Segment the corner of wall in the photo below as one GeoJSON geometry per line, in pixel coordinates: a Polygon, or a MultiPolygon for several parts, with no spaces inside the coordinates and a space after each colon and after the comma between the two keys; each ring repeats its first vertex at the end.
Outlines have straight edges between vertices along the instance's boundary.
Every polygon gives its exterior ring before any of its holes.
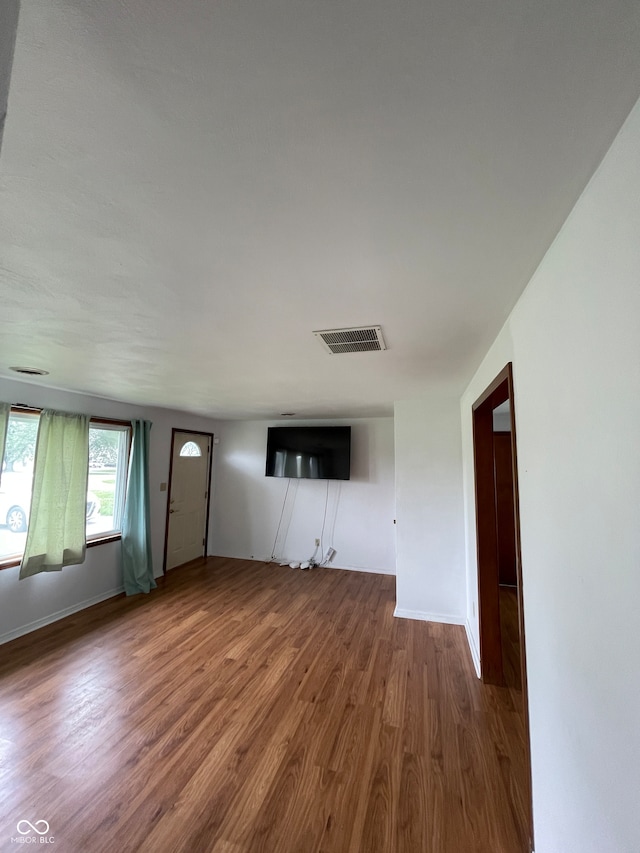
{"type": "Polygon", "coordinates": [[[454,614],[447,614],[431,612],[427,612],[396,607],[394,611],[394,617],[401,618],[446,624],[459,625],[463,625],[465,622],[464,618],[454,614]]]}
{"type": "Polygon", "coordinates": [[[479,652],[473,630],[467,618],[464,623],[465,630],[470,651],[476,673],[478,678],[481,678],[481,664],[479,652]]]}

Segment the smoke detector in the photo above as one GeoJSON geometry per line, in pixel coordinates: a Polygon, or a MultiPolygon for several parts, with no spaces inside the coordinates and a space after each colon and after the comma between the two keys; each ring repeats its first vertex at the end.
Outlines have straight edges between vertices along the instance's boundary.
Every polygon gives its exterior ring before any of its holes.
{"type": "Polygon", "coordinates": [[[313,334],[317,337],[328,352],[335,354],[381,350],[387,349],[380,326],[364,326],[360,327],[314,331],[313,334]]]}

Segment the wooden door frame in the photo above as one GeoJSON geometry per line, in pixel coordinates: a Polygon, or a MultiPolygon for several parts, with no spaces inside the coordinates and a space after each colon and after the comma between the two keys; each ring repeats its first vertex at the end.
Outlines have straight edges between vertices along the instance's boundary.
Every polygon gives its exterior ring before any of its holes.
{"type": "Polygon", "coordinates": [[[167,550],[171,501],[172,476],[173,472],[173,458],[175,439],[176,433],[181,433],[204,436],[210,438],[210,448],[208,464],[207,481],[207,498],[205,528],[205,534],[203,548],[203,556],[207,556],[210,510],[211,492],[212,465],[214,441],[214,434],[207,432],[197,430],[182,428],[172,428],[170,451],[168,483],[165,525],[164,550],[163,561],[163,575],[167,574],[167,550]]]}
{"type": "MultiPolygon", "coordinates": [[[[512,434],[511,430],[493,430],[494,448],[494,455],[495,453],[495,436],[509,436],[511,446],[511,438],[512,434]]],[[[516,588],[520,588],[517,577],[517,565],[519,561],[516,558],[515,525],[515,507],[514,510],[514,561],[516,564],[516,588]]],[[[498,518],[499,512],[496,517],[498,538],[497,542],[499,554],[500,545],[499,528],[500,526],[498,518]]],[[[494,467],[494,471],[496,478],[496,500],[497,498],[497,467],[494,467]]],[[[512,446],[511,449],[511,454],[512,468],[513,464],[514,451],[512,446]]],[[[500,581],[500,564],[498,564],[498,578],[500,581]]],[[[514,483],[513,471],[512,469],[511,476],[512,483],[514,483]]]]}
{"type": "Polygon", "coordinates": [[[510,408],[511,447],[513,470],[513,488],[517,592],[521,661],[522,695],[528,768],[529,840],[533,850],[533,835],[531,787],[531,767],[525,632],[523,598],[516,428],[512,362],[508,362],[472,406],[477,549],[477,567],[481,678],[486,683],[500,685],[504,684],[504,676],[500,618],[496,491],[493,434],[493,409],[509,400],[510,408]]]}

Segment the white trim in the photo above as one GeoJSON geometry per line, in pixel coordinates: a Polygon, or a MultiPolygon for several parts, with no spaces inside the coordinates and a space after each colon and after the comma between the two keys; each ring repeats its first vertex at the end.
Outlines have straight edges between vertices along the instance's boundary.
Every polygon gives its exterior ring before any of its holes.
{"type": "MultiPolygon", "coordinates": [[[[396,577],[396,572],[394,568],[382,568],[355,566],[346,566],[329,563],[325,566],[317,565],[314,571],[329,569],[341,571],[350,571],[386,575],[396,577]]],[[[264,564],[287,565],[291,562],[295,561],[300,562],[300,560],[293,557],[265,557],[261,559],[253,556],[241,556],[217,553],[215,554],[208,554],[207,557],[225,558],[229,559],[250,560],[254,562],[264,564]]]]}
{"type": "Polygon", "coordinates": [[[105,592],[86,600],[80,602],[15,629],[0,636],[0,645],[36,630],[72,614],[124,592],[124,586],[119,587],[105,592]]]}
{"type": "Polygon", "coordinates": [[[442,614],[404,609],[396,607],[394,613],[395,617],[412,619],[417,620],[435,622],[448,624],[461,625],[465,624],[464,618],[453,614],[442,614]]]}
{"type": "Polygon", "coordinates": [[[478,678],[481,678],[481,668],[480,657],[470,625],[467,619],[464,624],[467,638],[473,662],[476,672],[478,678]]]}
{"type": "Polygon", "coordinates": [[[392,569],[366,567],[340,566],[334,566],[330,564],[326,568],[341,570],[361,572],[395,576],[396,572],[392,569]]]}

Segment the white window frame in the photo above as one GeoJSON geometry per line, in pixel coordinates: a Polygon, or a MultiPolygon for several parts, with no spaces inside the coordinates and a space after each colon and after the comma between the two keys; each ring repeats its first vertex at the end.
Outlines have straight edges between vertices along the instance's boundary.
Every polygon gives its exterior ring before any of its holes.
{"type": "MultiPolygon", "coordinates": [[[[132,428],[129,422],[112,421],[104,419],[92,418],[89,426],[90,430],[104,429],[119,432],[121,437],[117,460],[123,460],[123,464],[119,464],[116,474],[116,480],[114,498],[114,527],[108,531],[101,531],[91,535],[87,530],[86,538],[87,545],[94,544],[113,539],[120,538],[121,534],[125,495],[131,447],[132,428]]],[[[88,484],[87,493],[91,491],[88,484]]]]}

